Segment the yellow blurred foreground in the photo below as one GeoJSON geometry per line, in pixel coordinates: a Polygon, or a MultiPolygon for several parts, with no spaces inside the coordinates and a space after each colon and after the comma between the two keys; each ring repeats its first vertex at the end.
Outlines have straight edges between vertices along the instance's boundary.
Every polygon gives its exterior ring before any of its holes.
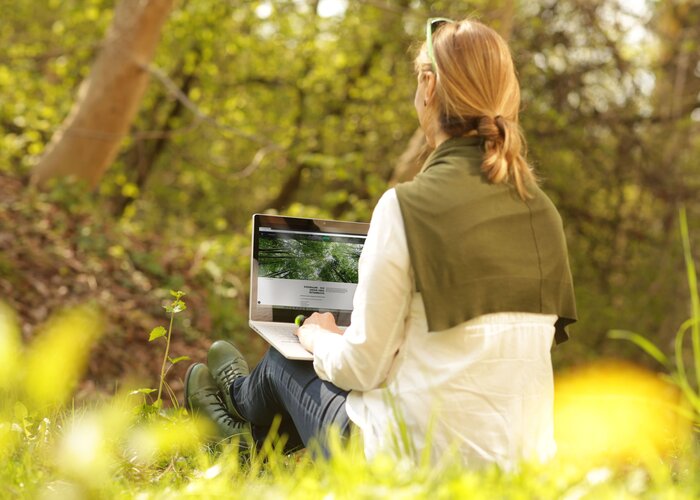
{"type": "MultiPolygon", "coordinates": [[[[0,302],[0,462],[10,463],[12,457],[27,465],[26,470],[52,470],[52,476],[96,492],[114,476],[142,478],[172,470],[177,476],[186,470],[194,478],[209,481],[206,471],[213,470],[217,456],[205,452],[202,443],[211,430],[206,423],[192,418],[181,408],[164,410],[139,403],[143,395],[116,394],[108,404],[73,408],[70,402],[72,394],[85,369],[91,347],[99,339],[103,329],[101,315],[93,307],[83,306],[59,313],[38,330],[31,344],[24,348],[14,312],[0,302]]],[[[660,464],[659,457],[676,457],[686,452],[692,435],[690,413],[683,404],[679,390],[659,375],[624,362],[601,362],[562,373],[555,381],[555,434],[562,463],[586,470],[599,465],[660,464]]],[[[225,452],[235,458],[228,465],[232,474],[240,474],[236,445],[225,452]]],[[[345,460],[342,456],[334,462],[333,468],[345,460]]],[[[272,468],[275,461],[269,458],[267,467],[272,468]]],[[[15,478],[13,468],[5,472],[15,478]]]]}
{"type": "Polygon", "coordinates": [[[679,390],[659,375],[628,363],[616,361],[605,361],[574,369],[559,376],[555,381],[555,433],[560,459],[585,465],[589,465],[605,462],[620,463],[652,460],[656,457],[672,455],[681,450],[689,443],[692,427],[688,410],[683,406],[679,390]]]}
{"type": "Polygon", "coordinates": [[[18,324],[14,312],[5,304],[0,302],[0,375],[0,387],[12,392],[24,402],[35,408],[56,407],[68,401],[84,373],[91,349],[101,336],[103,331],[103,317],[96,307],[85,305],[64,310],[54,315],[43,325],[36,329],[32,343],[25,350],[22,346],[18,324]]]}
{"type": "Polygon", "coordinates": [[[8,306],[0,301],[0,444],[0,463],[12,457],[24,456],[28,463],[48,464],[63,477],[93,489],[108,481],[116,471],[123,469],[125,463],[134,468],[166,463],[175,457],[196,453],[211,430],[206,422],[188,417],[185,412],[172,411],[168,414],[144,413],[138,399],[125,394],[116,394],[108,404],[76,408],[71,403],[71,397],[86,368],[91,349],[103,332],[103,317],[96,308],[86,305],[60,311],[37,330],[30,345],[23,348],[16,316],[8,306]]]}

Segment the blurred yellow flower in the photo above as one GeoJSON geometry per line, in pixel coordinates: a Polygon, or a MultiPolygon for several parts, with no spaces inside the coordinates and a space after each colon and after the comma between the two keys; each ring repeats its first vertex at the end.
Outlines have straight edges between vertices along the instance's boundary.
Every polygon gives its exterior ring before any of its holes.
{"type": "Polygon", "coordinates": [[[671,452],[687,442],[691,427],[689,419],[685,417],[679,392],[673,385],[665,381],[657,374],[624,362],[607,361],[574,369],[558,377],[555,382],[555,435],[561,459],[587,465],[603,461],[608,462],[642,461],[671,452]]]}
{"type": "Polygon", "coordinates": [[[15,375],[18,362],[21,356],[21,341],[20,332],[15,312],[6,304],[0,301],[0,388],[10,388],[15,386],[17,377],[15,375]]]}
{"type": "Polygon", "coordinates": [[[43,327],[28,351],[25,364],[25,389],[30,401],[39,407],[63,403],[72,393],[86,367],[91,348],[103,332],[102,317],[95,307],[81,306],[66,310],[50,319],[43,327]]]}
{"type": "Polygon", "coordinates": [[[198,449],[204,437],[210,430],[207,422],[201,419],[192,418],[167,422],[157,421],[136,427],[130,431],[126,441],[127,454],[132,462],[144,465],[149,465],[156,461],[178,454],[194,453],[198,449]]]}

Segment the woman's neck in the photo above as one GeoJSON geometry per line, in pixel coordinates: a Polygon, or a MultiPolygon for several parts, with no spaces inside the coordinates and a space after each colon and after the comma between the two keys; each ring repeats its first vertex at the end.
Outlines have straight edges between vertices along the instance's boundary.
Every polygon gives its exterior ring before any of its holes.
{"type": "Polygon", "coordinates": [[[438,130],[435,134],[434,139],[434,148],[436,148],[445,141],[451,137],[439,128],[438,130]]]}

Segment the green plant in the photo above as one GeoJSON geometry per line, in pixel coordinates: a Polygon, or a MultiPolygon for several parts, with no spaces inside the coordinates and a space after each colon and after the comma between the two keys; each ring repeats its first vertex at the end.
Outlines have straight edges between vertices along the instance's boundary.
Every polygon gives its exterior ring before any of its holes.
{"type": "MultiPolygon", "coordinates": [[[[155,327],[149,334],[149,343],[165,336],[166,342],[160,374],[156,400],[152,405],[156,410],[162,408],[162,398],[163,388],[165,388],[171,400],[173,407],[178,408],[179,406],[178,400],[170,386],[166,381],[166,377],[169,370],[176,364],[191,359],[187,356],[182,356],[175,358],[170,358],[169,354],[174,320],[175,315],[187,309],[185,302],[181,299],[186,293],[179,290],[170,290],[170,295],[174,298],[171,303],[163,307],[169,315],[169,325],[167,330],[162,326],[155,327]]],[[[132,392],[132,394],[149,394],[157,390],[149,388],[141,388],[132,392]]]]}
{"type": "Polygon", "coordinates": [[[616,329],[608,332],[608,338],[626,340],[633,343],[665,367],[670,375],[670,380],[679,387],[684,396],[691,405],[695,422],[700,424],[700,297],[698,290],[696,269],[691,250],[686,210],[682,207],[679,214],[679,223],[691,303],[691,317],[681,324],[675,335],[674,354],[672,360],[665,354],[651,341],[639,333],[616,329]],[[694,381],[689,375],[684,358],[684,344],[686,333],[691,329],[691,344],[693,361],[694,381]]]}

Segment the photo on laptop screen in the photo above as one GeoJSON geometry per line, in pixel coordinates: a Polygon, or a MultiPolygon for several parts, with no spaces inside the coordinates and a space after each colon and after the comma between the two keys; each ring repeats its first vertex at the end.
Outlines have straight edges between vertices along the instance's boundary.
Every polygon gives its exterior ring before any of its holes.
{"type": "Polygon", "coordinates": [[[298,327],[293,322],[298,315],[310,316],[314,312],[331,312],[341,330],[349,325],[353,306],[353,299],[357,286],[359,260],[369,225],[362,223],[255,214],[253,218],[253,235],[251,260],[250,309],[249,325],[284,355],[290,359],[312,359],[311,355],[303,349],[294,333],[298,327]]]}
{"type": "Polygon", "coordinates": [[[348,311],[352,309],[352,300],[358,280],[358,263],[364,241],[362,237],[341,236],[297,231],[289,231],[261,228],[260,233],[258,255],[258,304],[292,308],[322,310],[341,310],[348,311]]]}

